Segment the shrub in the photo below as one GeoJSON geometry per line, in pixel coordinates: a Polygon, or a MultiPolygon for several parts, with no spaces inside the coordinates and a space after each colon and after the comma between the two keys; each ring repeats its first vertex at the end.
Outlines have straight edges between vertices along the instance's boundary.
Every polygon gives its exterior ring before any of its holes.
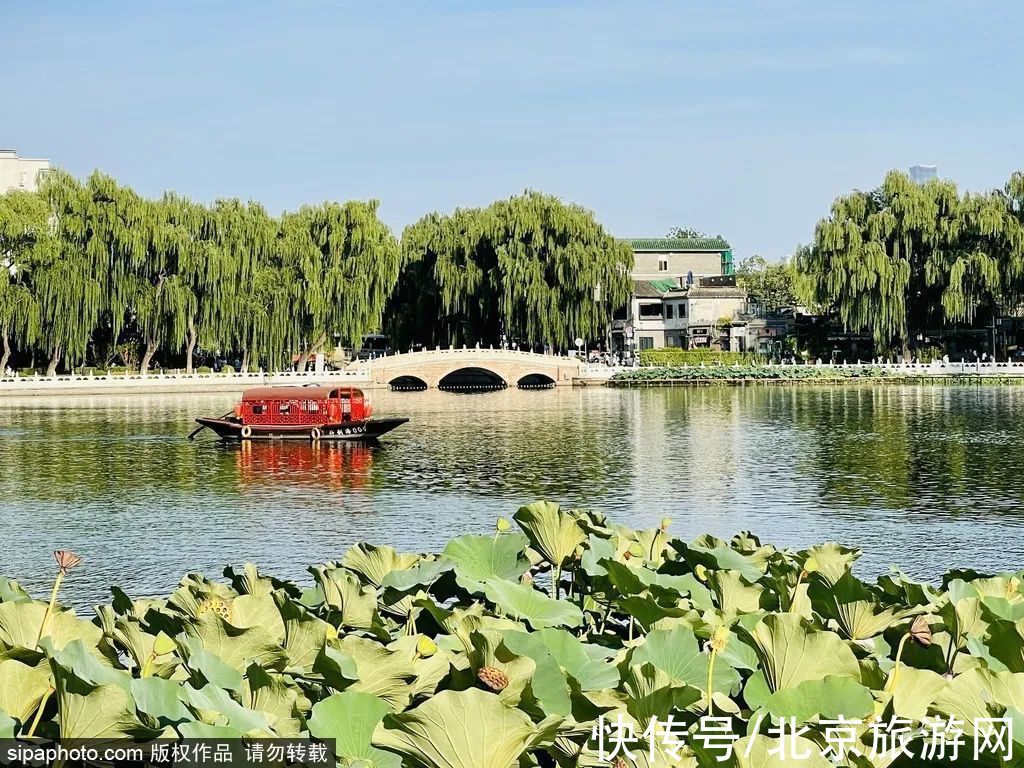
{"type": "Polygon", "coordinates": [[[685,349],[673,347],[643,350],[639,354],[641,366],[673,366],[709,364],[732,364],[739,363],[743,364],[755,362],[759,359],[756,354],[698,349],[685,349]]]}
{"type": "Polygon", "coordinates": [[[236,369],[231,364],[226,364],[220,368],[220,373],[225,374],[232,374],[236,372],[236,369]]]}
{"type": "Polygon", "coordinates": [[[203,374],[208,374],[213,372],[211,367],[207,366],[200,366],[195,369],[196,373],[203,374]]]}
{"type": "Polygon", "coordinates": [[[881,368],[838,368],[811,366],[768,366],[744,365],[739,367],[722,365],[712,365],[704,367],[657,367],[633,369],[619,372],[612,377],[612,381],[650,381],[669,380],[692,381],[771,380],[838,380],[856,378],[876,378],[886,375],[881,368]]]}

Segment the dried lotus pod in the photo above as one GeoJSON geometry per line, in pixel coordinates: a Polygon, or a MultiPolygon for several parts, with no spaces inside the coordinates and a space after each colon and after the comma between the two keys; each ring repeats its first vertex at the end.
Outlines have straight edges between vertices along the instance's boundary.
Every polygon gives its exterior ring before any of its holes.
{"type": "Polygon", "coordinates": [[[925,615],[919,615],[912,623],[908,632],[911,638],[917,643],[923,647],[929,647],[932,643],[932,632],[925,615]]]}
{"type": "Polygon", "coordinates": [[[200,601],[198,612],[201,615],[209,611],[211,611],[217,614],[226,621],[231,621],[231,605],[229,601],[217,596],[210,596],[200,601]]]}
{"type": "Polygon", "coordinates": [[[504,690],[509,685],[509,679],[507,675],[499,669],[493,667],[485,666],[480,669],[477,675],[480,681],[484,683],[487,687],[496,692],[504,690]]]}
{"type": "Polygon", "coordinates": [[[70,550],[58,549],[53,554],[61,572],[65,574],[70,570],[77,566],[82,562],[82,558],[70,550]]]}

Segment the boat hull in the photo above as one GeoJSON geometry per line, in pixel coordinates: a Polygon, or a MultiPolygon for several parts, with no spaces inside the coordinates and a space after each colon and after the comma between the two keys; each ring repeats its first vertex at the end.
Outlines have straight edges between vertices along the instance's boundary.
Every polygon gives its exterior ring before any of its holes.
{"type": "Polygon", "coordinates": [[[308,440],[361,441],[373,440],[407,422],[407,418],[368,419],[363,421],[321,425],[245,425],[231,419],[197,418],[197,423],[212,430],[223,440],[268,440],[291,439],[308,440]]]}

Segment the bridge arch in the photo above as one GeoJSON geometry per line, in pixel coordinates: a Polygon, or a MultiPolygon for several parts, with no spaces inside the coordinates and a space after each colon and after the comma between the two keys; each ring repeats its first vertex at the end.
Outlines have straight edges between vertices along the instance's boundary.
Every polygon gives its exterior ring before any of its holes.
{"type": "Polygon", "coordinates": [[[389,386],[392,391],[422,391],[428,389],[428,383],[422,379],[414,375],[407,374],[396,377],[388,382],[389,386]]]}
{"type": "Polygon", "coordinates": [[[517,382],[518,389],[547,389],[556,387],[556,381],[550,376],[544,373],[531,373],[521,377],[517,382]]]}
{"type": "Polygon", "coordinates": [[[507,382],[498,374],[485,368],[473,366],[468,366],[455,369],[441,378],[438,383],[438,389],[445,391],[460,392],[481,392],[501,390],[507,388],[507,382]]]}

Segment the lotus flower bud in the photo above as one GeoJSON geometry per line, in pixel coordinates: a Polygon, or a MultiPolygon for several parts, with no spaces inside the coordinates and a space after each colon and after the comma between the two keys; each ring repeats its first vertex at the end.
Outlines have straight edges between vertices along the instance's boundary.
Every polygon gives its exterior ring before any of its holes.
{"type": "Polygon", "coordinates": [[[173,640],[163,632],[159,632],[154,640],[153,649],[153,654],[157,656],[161,656],[170,654],[175,650],[176,646],[173,640]]]}
{"type": "Polygon", "coordinates": [[[616,757],[612,765],[612,768],[629,768],[629,767],[625,760],[621,757],[616,757]]]}
{"type": "Polygon", "coordinates": [[[499,517],[496,523],[496,527],[497,531],[502,533],[510,530],[511,524],[509,520],[503,517],[499,517]]]}
{"type": "Polygon", "coordinates": [[[660,530],[663,532],[667,531],[671,524],[672,520],[666,517],[661,520],[660,526],[660,530]]]}
{"type": "Polygon", "coordinates": [[[929,647],[932,643],[932,632],[925,615],[919,615],[913,621],[908,632],[911,638],[917,643],[923,647],[929,647]]]}
{"type": "Polygon", "coordinates": [[[502,671],[494,667],[486,666],[480,669],[477,675],[480,681],[493,691],[499,692],[505,689],[509,683],[509,677],[502,671]]]}
{"type": "Polygon", "coordinates": [[[428,658],[434,655],[438,651],[438,647],[433,639],[425,635],[421,635],[417,641],[416,650],[417,655],[422,658],[428,658]]]}
{"type": "Polygon", "coordinates": [[[727,645],[731,635],[729,629],[723,626],[720,626],[715,629],[710,641],[710,648],[717,653],[721,653],[727,645]]]}
{"type": "Polygon", "coordinates": [[[534,582],[534,578],[531,572],[527,571],[522,575],[521,579],[521,583],[528,585],[532,585],[534,582]]]}
{"type": "Polygon", "coordinates": [[[82,562],[82,558],[70,550],[57,549],[53,554],[61,572],[65,574],[72,569],[77,566],[82,562]]]}
{"type": "Polygon", "coordinates": [[[807,574],[818,572],[820,568],[818,561],[813,556],[807,558],[804,563],[803,567],[803,571],[807,574]]]}

